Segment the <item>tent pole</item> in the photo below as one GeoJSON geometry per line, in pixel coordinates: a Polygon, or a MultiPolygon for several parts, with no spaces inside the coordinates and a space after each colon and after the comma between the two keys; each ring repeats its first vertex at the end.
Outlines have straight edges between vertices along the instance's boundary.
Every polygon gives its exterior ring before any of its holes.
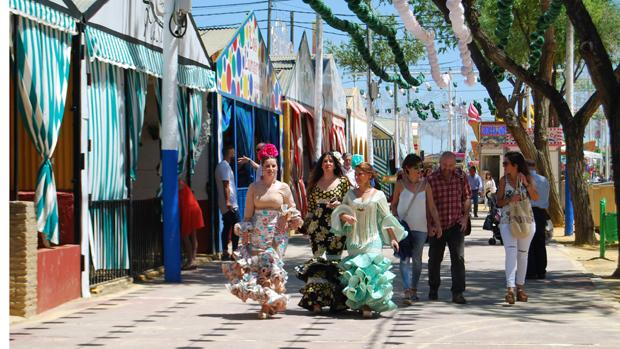
{"type": "Polygon", "coordinates": [[[82,208],[80,204],[75,204],[81,197],[82,188],[81,173],[83,166],[81,155],[81,87],[81,54],[82,56],[81,35],[82,27],[79,25],[78,35],[73,36],[72,47],[72,60],[71,65],[73,82],[72,80],[72,95],[73,131],[73,160],[74,164],[73,179],[74,211],[74,242],[77,243],[81,238],[81,214],[82,208]]]}
{"type": "Polygon", "coordinates": [[[313,150],[315,161],[318,161],[322,154],[323,134],[323,56],[322,20],[318,13],[316,16],[316,38],[315,71],[315,86],[314,109],[315,116],[314,131],[315,145],[313,150]]]}
{"type": "Polygon", "coordinates": [[[162,79],[162,142],[163,220],[163,235],[165,278],[165,282],[181,282],[180,227],[178,201],[178,189],[177,164],[178,154],[177,145],[178,126],[176,118],[177,92],[177,84],[176,80],[178,67],[178,40],[174,37],[169,24],[175,14],[175,1],[165,1],[164,6],[163,53],[164,73],[162,79]]]}
{"type": "Polygon", "coordinates": [[[12,74],[13,96],[11,103],[13,104],[13,116],[14,118],[13,127],[13,187],[10,196],[10,200],[14,201],[18,199],[19,181],[19,168],[18,170],[19,161],[18,157],[19,153],[18,149],[19,145],[18,125],[19,119],[19,114],[17,108],[18,89],[17,82],[18,75],[17,70],[17,37],[18,19],[16,15],[11,15],[12,19],[12,24],[13,30],[12,34],[13,38],[13,57],[12,74]]]}
{"type": "Polygon", "coordinates": [[[191,127],[191,121],[190,123],[191,114],[190,116],[191,110],[191,95],[194,91],[188,89],[187,99],[186,103],[187,107],[186,113],[187,117],[185,121],[186,128],[187,132],[186,136],[187,140],[187,149],[186,174],[187,184],[191,189],[191,162],[193,158],[192,142],[190,137],[190,133],[194,138],[194,131],[191,127]]]}
{"type": "MultiPolygon", "coordinates": [[[[132,160],[131,153],[131,144],[130,146],[131,139],[129,130],[131,126],[130,116],[128,112],[130,110],[127,95],[132,92],[128,84],[128,70],[124,68],[123,72],[124,76],[125,94],[125,162],[125,181],[127,189],[127,195],[128,201],[126,221],[127,223],[129,258],[129,270],[131,274],[133,271],[131,260],[132,256],[131,253],[133,236],[137,233],[134,228],[133,213],[132,209],[133,205],[133,197],[131,173],[131,164],[132,160]]],[[[138,143],[133,146],[138,146],[138,143]]]]}

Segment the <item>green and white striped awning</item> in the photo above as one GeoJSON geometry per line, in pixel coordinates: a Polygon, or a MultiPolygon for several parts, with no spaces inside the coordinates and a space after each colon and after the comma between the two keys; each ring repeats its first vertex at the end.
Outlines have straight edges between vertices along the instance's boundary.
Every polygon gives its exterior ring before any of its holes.
{"type": "Polygon", "coordinates": [[[74,35],[77,34],[77,30],[76,26],[77,20],[69,15],[44,5],[37,1],[27,0],[9,0],[9,11],[14,14],[34,21],[64,32],[67,32],[74,35]]]}
{"type": "Polygon", "coordinates": [[[177,75],[179,85],[193,89],[204,91],[215,91],[216,81],[215,76],[215,72],[201,67],[190,65],[179,65],[177,75]]]}
{"type": "MultiPolygon", "coordinates": [[[[85,35],[88,53],[91,60],[97,60],[127,69],[130,69],[145,73],[160,78],[163,76],[163,54],[160,52],[137,43],[133,43],[111,34],[90,26],[86,26],[85,35]]],[[[211,70],[202,67],[191,65],[184,65],[180,64],[178,69],[177,76],[178,84],[182,86],[203,91],[215,91],[215,73],[211,70]]]]}

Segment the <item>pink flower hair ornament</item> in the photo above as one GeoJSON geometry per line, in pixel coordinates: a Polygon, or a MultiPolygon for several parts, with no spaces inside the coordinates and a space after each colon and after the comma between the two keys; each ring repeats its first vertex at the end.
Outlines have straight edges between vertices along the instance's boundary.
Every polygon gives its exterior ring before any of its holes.
{"type": "Polygon", "coordinates": [[[272,143],[268,143],[263,146],[263,148],[258,152],[257,156],[259,161],[261,161],[265,158],[277,158],[279,154],[279,153],[275,145],[271,144],[272,143]]]}

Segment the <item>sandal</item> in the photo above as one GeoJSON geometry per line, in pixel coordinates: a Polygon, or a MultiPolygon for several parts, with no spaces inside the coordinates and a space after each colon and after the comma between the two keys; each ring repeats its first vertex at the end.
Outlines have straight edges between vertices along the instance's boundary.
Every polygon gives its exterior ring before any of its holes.
{"type": "Polygon", "coordinates": [[[509,304],[515,304],[515,296],[513,291],[512,288],[508,288],[505,297],[505,301],[509,304]]]}
{"type": "Polygon", "coordinates": [[[365,318],[372,318],[372,311],[368,306],[364,306],[364,308],[362,310],[362,317],[365,318]]]}
{"type": "Polygon", "coordinates": [[[412,294],[410,289],[407,289],[404,291],[403,304],[407,306],[412,305],[413,305],[412,298],[412,294]]]}
{"type": "Polygon", "coordinates": [[[197,269],[197,265],[195,264],[186,264],[180,269],[185,271],[188,270],[195,270],[197,269]]]}
{"type": "Polygon", "coordinates": [[[528,296],[523,287],[517,287],[517,301],[523,302],[527,302],[528,300],[528,296]]]}
{"type": "Polygon", "coordinates": [[[419,297],[417,295],[417,289],[410,289],[410,299],[412,303],[415,302],[419,301],[419,297]]]}

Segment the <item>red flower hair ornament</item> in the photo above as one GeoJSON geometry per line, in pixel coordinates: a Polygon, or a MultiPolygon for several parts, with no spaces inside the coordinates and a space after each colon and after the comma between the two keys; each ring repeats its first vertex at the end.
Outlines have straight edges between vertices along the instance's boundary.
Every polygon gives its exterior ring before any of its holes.
{"type": "Polygon", "coordinates": [[[275,145],[269,143],[264,145],[262,149],[258,152],[257,157],[258,155],[258,160],[261,161],[265,158],[275,158],[280,154],[275,146],[275,145]]]}

